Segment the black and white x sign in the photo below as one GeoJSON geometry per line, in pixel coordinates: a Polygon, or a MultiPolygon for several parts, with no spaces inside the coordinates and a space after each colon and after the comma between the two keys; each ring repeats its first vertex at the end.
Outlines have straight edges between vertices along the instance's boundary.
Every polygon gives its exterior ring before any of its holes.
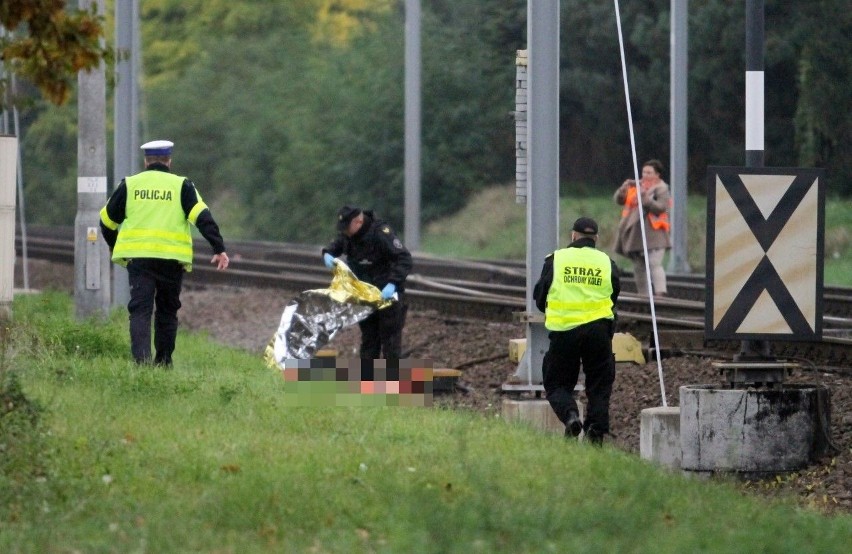
{"type": "Polygon", "coordinates": [[[805,168],[766,168],[710,167],[708,171],[707,262],[707,291],[705,321],[705,337],[716,339],[764,340],[773,338],[819,340],[822,333],[822,321],[824,226],[824,170],[805,168]]]}

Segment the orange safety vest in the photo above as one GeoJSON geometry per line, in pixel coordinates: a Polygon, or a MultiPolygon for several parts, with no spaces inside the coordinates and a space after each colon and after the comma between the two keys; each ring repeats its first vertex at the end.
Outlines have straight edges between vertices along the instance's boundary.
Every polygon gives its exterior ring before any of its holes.
{"type": "MultiPolygon", "coordinates": [[[[658,230],[663,230],[668,232],[670,229],[670,224],[667,211],[658,215],[647,212],[648,219],[653,229],[658,230]]],[[[622,211],[622,218],[626,217],[633,209],[637,209],[638,206],[636,186],[635,185],[628,188],[623,210],[622,211]]]]}

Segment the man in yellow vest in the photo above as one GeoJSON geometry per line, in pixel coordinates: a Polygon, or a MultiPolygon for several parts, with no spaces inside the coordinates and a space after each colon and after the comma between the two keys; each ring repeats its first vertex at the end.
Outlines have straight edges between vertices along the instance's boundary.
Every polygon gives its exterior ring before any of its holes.
{"type": "Polygon", "coordinates": [[[537,308],[545,313],[545,327],[549,330],[550,346],[543,360],[543,383],[548,401],[558,418],[566,425],[565,434],[570,437],[578,437],[583,430],[587,440],[599,446],[609,430],[609,403],[615,375],[615,363],[611,344],[615,323],[615,306],[620,290],[620,276],[615,262],[595,247],[598,236],[598,225],[593,219],[582,217],[574,221],[570,245],[546,257],[540,278],[533,290],[537,308]],[[585,376],[585,385],[588,407],[585,422],[581,421],[574,393],[582,363],[585,376]]]}
{"type": "Polygon", "coordinates": [[[151,318],[155,304],[154,331],[155,365],[171,367],[178,325],[177,312],[179,308],[183,274],[192,270],[193,247],[189,224],[193,224],[210,244],[214,253],[211,262],[220,270],[227,269],[229,261],[218,225],[190,179],[170,173],[173,142],[158,140],[143,144],[145,170],[121,181],[100,213],[100,227],[111,252],[112,261],[127,267],[130,290],[129,310],[131,349],[134,360],[140,364],[151,363],[151,318]]]}

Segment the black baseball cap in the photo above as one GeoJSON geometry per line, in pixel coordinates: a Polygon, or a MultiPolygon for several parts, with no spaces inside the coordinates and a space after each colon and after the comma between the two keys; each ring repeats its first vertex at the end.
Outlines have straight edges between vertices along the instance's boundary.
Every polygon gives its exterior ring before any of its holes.
{"type": "Polygon", "coordinates": [[[338,212],[337,230],[342,232],[347,228],[353,219],[362,213],[361,209],[357,207],[345,205],[338,212]]]}
{"type": "Polygon", "coordinates": [[[586,217],[581,217],[575,221],[573,225],[572,230],[576,232],[591,235],[598,235],[598,225],[593,219],[586,217]]]}

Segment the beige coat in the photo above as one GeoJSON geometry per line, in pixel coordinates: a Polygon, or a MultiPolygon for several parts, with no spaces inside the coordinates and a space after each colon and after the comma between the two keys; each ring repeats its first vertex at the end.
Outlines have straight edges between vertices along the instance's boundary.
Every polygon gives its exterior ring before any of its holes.
{"type": "MultiPolygon", "coordinates": [[[[669,234],[666,230],[654,230],[647,218],[647,214],[652,213],[656,215],[662,214],[668,210],[670,199],[669,186],[661,180],[653,188],[642,192],[642,206],[646,217],[644,226],[649,250],[662,248],[671,249],[669,234]]],[[[643,249],[638,207],[630,211],[620,222],[614,246],[614,252],[627,257],[632,253],[640,253],[643,249]]],[[[623,206],[626,199],[628,186],[633,186],[632,181],[626,181],[615,193],[613,197],[616,204],[623,206]]]]}

